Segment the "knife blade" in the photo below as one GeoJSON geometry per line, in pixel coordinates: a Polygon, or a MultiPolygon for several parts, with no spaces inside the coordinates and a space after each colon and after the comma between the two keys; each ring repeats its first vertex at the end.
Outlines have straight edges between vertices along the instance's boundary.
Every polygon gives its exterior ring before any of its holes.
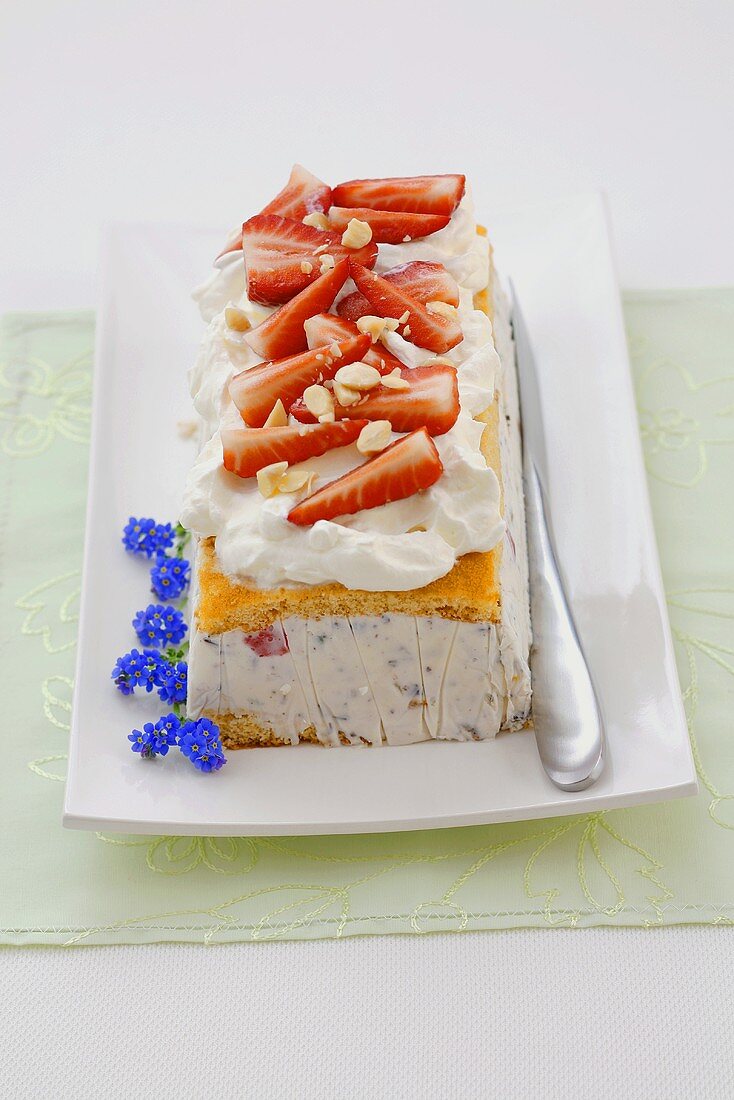
{"type": "Polygon", "coordinates": [[[513,325],[520,396],[523,449],[523,477],[525,494],[532,638],[530,657],[532,684],[532,709],[535,738],[542,765],[553,784],[566,791],[582,790],[592,785],[602,772],[604,765],[604,722],[593,680],[574,621],[552,532],[552,517],[547,494],[548,454],[536,363],[528,332],[515,289],[511,283],[513,303],[513,325]]]}

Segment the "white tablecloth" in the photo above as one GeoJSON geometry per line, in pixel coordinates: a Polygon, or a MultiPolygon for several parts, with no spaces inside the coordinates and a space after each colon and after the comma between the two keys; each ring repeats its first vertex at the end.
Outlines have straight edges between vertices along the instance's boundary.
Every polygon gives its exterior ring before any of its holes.
{"type": "MultiPolygon", "coordinates": [[[[326,177],[466,170],[490,225],[492,206],[601,186],[609,195],[623,286],[703,285],[734,282],[732,6],[728,1],[559,0],[555,3],[348,1],[326,8],[296,3],[175,3],[24,0],[4,9],[0,54],[2,201],[0,205],[0,310],[78,307],[94,303],[93,273],[100,225],[107,219],[235,223],[243,214],[243,195],[266,200],[282,183],[294,159],[326,177]]],[[[680,929],[656,931],[525,932],[203,948],[171,947],[0,951],[0,1096],[17,1097],[442,1097],[730,1097],[734,1091],[731,929],[680,929]]]]}
{"type": "Polygon", "coordinates": [[[418,939],[388,936],[348,941],[246,945],[218,948],[167,946],[11,951],[0,955],[0,1048],[4,1048],[0,1096],[52,1097],[56,1100],[117,1100],[245,1097],[254,1100],[454,1100],[565,1100],[592,1097],[596,1100],[729,1100],[734,1090],[732,966],[734,939],[725,929],[684,928],[673,931],[609,930],[469,934],[418,939]],[[7,1081],[23,1085],[4,1091],[7,1081]]]}

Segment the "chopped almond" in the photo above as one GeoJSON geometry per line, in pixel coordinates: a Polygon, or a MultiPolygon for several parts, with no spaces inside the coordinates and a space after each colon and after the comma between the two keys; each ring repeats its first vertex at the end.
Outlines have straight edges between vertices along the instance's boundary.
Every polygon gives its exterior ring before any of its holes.
{"type": "Polygon", "coordinates": [[[257,481],[259,490],[262,496],[266,498],[272,497],[279,491],[279,484],[282,477],[286,472],[288,468],[288,463],[284,461],[273,463],[264,467],[257,471],[257,481]]]}
{"type": "Polygon", "coordinates": [[[341,406],[348,407],[360,401],[362,395],[359,390],[354,389],[335,380],[334,385],[334,394],[338,402],[341,406]]]}
{"type": "Polygon", "coordinates": [[[363,247],[371,241],[373,235],[371,227],[367,222],[353,218],[348,221],[347,227],[342,236],[341,242],[344,247],[353,248],[357,249],[363,247]]]}
{"type": "Polygon", "coordinates": [[[405,391],[410,389],[410,383],[408,379],[402,377],[400,370],[396,368],[389,374],[382,376],[382,385],[387,388],[397,391],[405,391]]]}
{"type": "Polygon", "coordinates": [[[301,261],[300,267],[301,271],[305,274],[310,274],[313,270],[313,264],[309,261],[303,260],[305,261],[301,261]]]}
{"type": "Polygon", "coordinates": [[[442,301],[437,300],[426,302],[426,309],[431,313],[438,314],[452,320],[456,319],[458,315],[457,309],[450,304],[442,301]]]}
{"type": "Polygon", "coordinates": [[[386,319],[375,315],[366,315],[359,318],[356,323],[359,331],[364,334],[370,335],[373,344],[377,342],[383,334],[386,328],[386,319]]]}
{"type": "Polygon", "coordinates": [[[320,420],[322,416],[330,414],[333,419],[334,407],[334,403],[332,395],[323,385],[313,385],[306,388],[303,394],[304,403],[311,414],[320,420]]]}
{"type": "Polygon", "coordinates": [[[368,423],[362,430],[356,444],[358,450],[363,454],[373,454],[383,451],[391,441],[392,429],[390,420],[379,420],[368,423]]]}
{"type": "Polygon", "coordinates": [[[282,401],[278,399],[263,426],[266,427],[284,427],[288,425],[288,417],[282,401]]]}
{"type": "Polygon", "coordinates": [[[307,214],[302,220],[303,224],[322,230],[327,230],[331,228],[329,220],[324,213],[318,211],[307,214]]]}
{"type": "Polygon", "coordinates": [[[314,471],[304,470],[288,469],[281,477],[278,483],[278,492],[287,494],[297,492],[305,487],[310,492],[310,485],[316,475],[314,471]]]}
{"type": "Polygon", "coordinates": [[[231,305],[225,306],[225,321],[229,329],[238,332],[246,332],[251,328],[251,324],[246,314],[241,308],[231,305]]]}
{"type": "Polygon", "coordinates": [[[333,269],[335,265],[334,257],[328,253],[324,253],[320,258],[320,269],[321,275],[325,275],[329,271],[333,269]]]}
{"type": "Polygon", "coordinates": [[[377,369],[362,362],[355,362],[339,369],[335,375],[335,381],[356,390],[363,391],[371,390],[380,384],[381,376],[377,369]]]}

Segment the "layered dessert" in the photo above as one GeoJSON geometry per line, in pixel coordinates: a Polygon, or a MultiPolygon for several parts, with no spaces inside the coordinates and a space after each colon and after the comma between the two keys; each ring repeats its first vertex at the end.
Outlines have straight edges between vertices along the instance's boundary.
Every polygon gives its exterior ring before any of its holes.
{"type": "Polygon", "coordinates": [[[210,278],[195,294],[208,327],[189,381],[201,424],[201,447],[188,480],[181,520],[196,535],[187,712],[214,718],[228,748],[313,742],[332,746],[409,744],[433,739],[480,740],[525,725],[530,711],[530,627],[517,389],[509,307],[493,268],[491,246],[460,175],[354,180],[331,187],[296,165],[284,190],[229,238],[210,278]]]}

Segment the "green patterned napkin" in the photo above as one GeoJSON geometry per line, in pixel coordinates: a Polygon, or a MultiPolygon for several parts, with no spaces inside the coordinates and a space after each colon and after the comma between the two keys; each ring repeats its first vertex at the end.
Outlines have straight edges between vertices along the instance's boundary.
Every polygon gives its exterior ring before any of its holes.
{"type": "Polygon", "coordinates": [[[553,820],[410,834],[298,839],[143,838],[65,831],[60,824],[72,684],[90,412],[93,321],[91,314],[14,315],[5,318],[0,333],[0,566],[2,610],[0,633],[6,702],[0,816],[0,942],[8,944],[103,944],[172,940],[216,943],[236,940],[328,937],[348,934],[527,927],[731,923],[734,919],[734,540],[734,289],[626,295],[625,307],[656,526],[701,790],[697,799],[553,820]]]}

